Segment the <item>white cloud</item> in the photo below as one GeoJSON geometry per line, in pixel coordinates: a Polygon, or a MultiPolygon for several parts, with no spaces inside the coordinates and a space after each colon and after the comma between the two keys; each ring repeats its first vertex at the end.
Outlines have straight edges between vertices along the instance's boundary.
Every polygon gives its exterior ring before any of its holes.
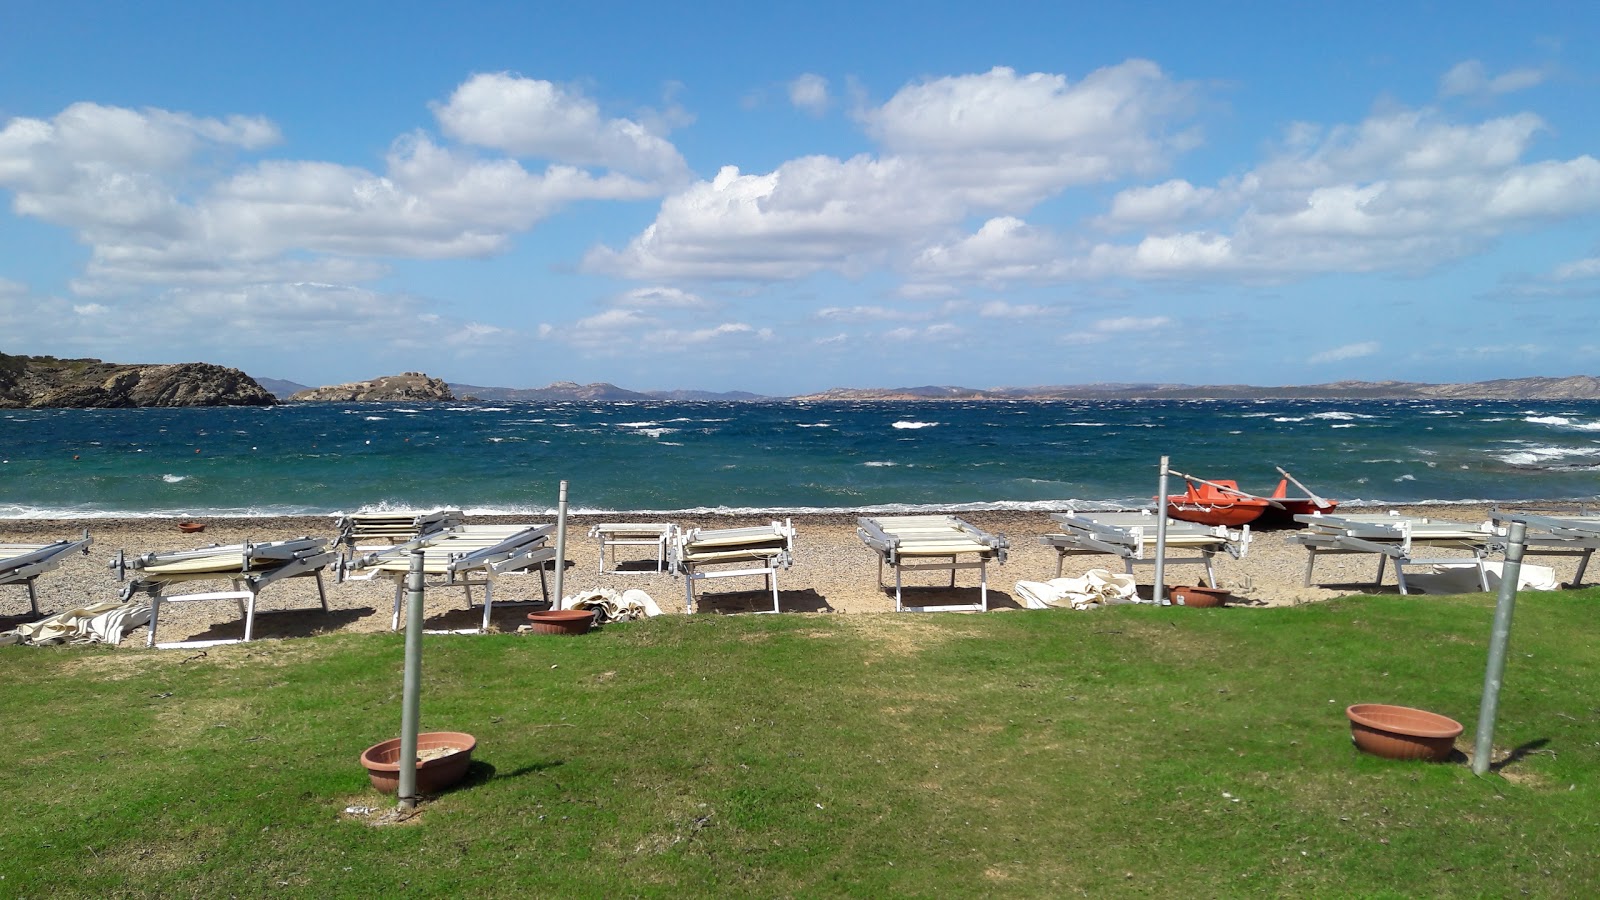
{"type": "Polygon", "coordinates": [[[812,73],[806,73],[791,81],[788,86],[788,93],[791,104],[813,116],[822,116],[830,106],[829,86],[827,79],[812,73]]]}
{"type": "Polygon", "coordinates": [[[985,302],[979,309],[979,315],[984,318],[1013,319],[1023,320],[1040,318],[1062,314],[1065,310],[1055,307],[1032,304],[1014,304],[999,300],[985,302]]]}
{"type": "Polygon", "coordinates": [[[641,310],[659,309],[664,310],[706,310],[714,308],[715,304],[696,294],[673,287],[657,286],[629,290],[611,300],[612,305],[630,309],[641,310]]]}
{"type": "Polygon", "coordinates": [[[852,307],[826,307],[817,311],[815,317],[821,320],[834,320],[850,322],[887,321],[900,321],[924,317],[929,314],[880,306],[856,306],[852,307]]]}
{"type": "MultiPolygon", "coordinates": [[[[1187,112],[1190,87],[1173,82],[1154,63],[1132,60],[1094,72],[1075,84],[1052,74],[1019,75],[1008,68],[908,85],[881,106],[858,112],[859,121],[886,152],[846,159],[814,155],[790,160],[768,173],[744,173],[732,166],[667,198],[653,223],[621,250],[596,246],[585,259],[585,269],[643,279],[736,279],[764,281],[800,278],[824,270],[853,274],[912,255],[917,247],[944,239],[949,229],[977,212],[1004,221],[1067,188],[1157,168],[1193,143],[1193,135],[1172,128],[1187,112]]],[[[945,258],[959,272],[967,265],[953,249],[945,258]]],[[[972,245],[964,252],[981,255],[983,248],[972,245]]]]}
{"type": "Polygon", "coordinates": [[[893,329],[883,333],[882,338],[893,342],[950,341],[963,337],[963,329],[952,323],[936,323],[920,328],[906,326],[893,329]]]}
{"type": "Polygon", "coordinates": [[[1557,281],[1571,281],[1600,278],[1600,257],[1591,257],[1566,263],[1557,267],[1551,274],[1550,279],[1557,281]]]}
{"type": "Polygon", "coordinates": [[[909,266],[914,276],[977,279],[994,282],[1059,277],[1063,250],[1058,239],[1049,232],[1034,228],[1018,218],[1007,216],[989,219],[973,234],[952,243],[931,245],[923,249],[909,266]]]}
{"type": "Polygon", "coordinates": [[[1165,316],[1122,316],[1096,320],[1085,327],[1072,330],[1062,335],[1060,339],[1063,343],[1075,345],[1103,345],[1117,341],[1125,341],[1131,336],[1162,332],[1174,324],[1172,318],[1165,316]]]}
{"type": "Polygon", "coordinates": [[[1531,88],[1545,81],[1546,73],[1538,69],[1519,68],[1491,77],[1484,66],[1478,59],[1464,61],[1451,68],[1441,79],[1440,92],[1442,96],[1497,96],[1531,88]]]}
{"type": "Polygon", "coordinates": [[[432,105],[444,133],[464,142],[503,151],[518,157],[532,157],[585,166],[598,166],[673,181],[687,174],[687,165],[672,144],[631,118],[603,118],[596,103],[576,91],[545,81],[503,73],[475,74],[455,90],[447,103],[432,105]]]}
{"type": "Polygon", "coordinates": [[[1369,341],[1344,345],[1314,354],[1307,361],[1313,364],[1319,364],[1342,361],[1372,356],[1380,352],[1381,346],[1378,342],[1369,341]]]}

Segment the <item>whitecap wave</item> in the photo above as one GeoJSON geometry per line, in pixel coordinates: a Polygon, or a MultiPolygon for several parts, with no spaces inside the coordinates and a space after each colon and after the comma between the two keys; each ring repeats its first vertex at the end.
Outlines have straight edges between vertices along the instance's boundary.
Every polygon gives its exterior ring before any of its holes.
{"type": "Polygon", "coordinates": [[[918,429],[934,427],[940,424],[936,422],[926,422],[901,420],[893,423],[892,427],[896,429],[918,429]]]}
{"type": "Polygon", "coordinates": [[[161,477],[163,481],[170,484],[177,484],[189,479],[192,476],[169,474],[165,474],[161,477]]]}
{"type": "Polygon", "coordinates": [[[867,461],[862,463],[863,466],[870,467],[894,467],[899,465],[898,463],[891,461],[867,461]]]}

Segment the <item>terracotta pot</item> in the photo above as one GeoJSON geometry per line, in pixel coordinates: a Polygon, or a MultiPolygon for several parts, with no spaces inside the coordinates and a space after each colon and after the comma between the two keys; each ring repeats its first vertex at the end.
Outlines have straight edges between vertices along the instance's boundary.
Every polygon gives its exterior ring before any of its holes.
{"type": "Polygon", "coordinates": [[[1385,758],[1404,760],[1446,761],[1452,756],[1455,739],[1465,730],[1461,724],[1445,716],[1414,708],[1382,704],[1355,704],[1346,709],[1351,725],[1352,740],[1360,750],[1385,758]]]}
{"type": "Polygon", "coordinates": [[[1199,586],[1178,586],[1170,589],[1169,596],[1173,603],[1190,607],[1200,608],[1224,606],[1231,595],[1230,591],[1199,586]]]}
{"type": "Polygon", "coordinates": [[[552,635],[578,635],[590,631],[594,623],[596,613],[592,610],[547,610],[528,613],[527,617],[532,624],[532,633],[552,635]]]}
{"type": "Polygon", "coordinates": [[[205,523],[189,522],[182,522],[177,525],[178,531],[185,533],[196,533],[204,531],[205,527],[205,523]]]}
{"type": "MultiPolygon", "coordinates": [[[[419,793],[434,793],[459,781],[467,772],[476,743],[475,737],[467,733],[443,731],[418,734],[417,746],[420,756],[425,751],[443,748],[456,748],[455,752],[421,761],[416,767],[416,786],[419,793]]],[[[395,738],[373,745],[361,754],[361,764],[367,769],[372,787],[386,793],[397,793],[399,781],[399,763],[401,739],[395,738]]]]}

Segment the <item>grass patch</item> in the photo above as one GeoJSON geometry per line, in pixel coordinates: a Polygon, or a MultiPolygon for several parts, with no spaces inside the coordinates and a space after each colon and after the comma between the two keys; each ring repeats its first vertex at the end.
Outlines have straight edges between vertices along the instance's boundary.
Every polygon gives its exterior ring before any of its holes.
{"type": "Polygon", "coordinates": [[[480,748],[467,786],[433,798],[407,827],[374,827],[343,808],[392,802],[368,789],[356,754],[398,731],[402,641],[397,635],[340,635],[212,649],[205,655],[62,648],[0,651],[0,721],[13,767],[8,815],[0,820],[0,896],[369,896],[409,890],[432,894],[640,895],[1223,894],[1581,894],[1600,881],[1595,768],[1600,752],[1600,650],[1593,613],[1599,590],[1522,597],[1496,732],[1501,755],[1518,751],[1500,774],[1477,780],[1464,765],[1393,764],[1356,753],[1342,711],[1350,702],[1395,702],[1447,713],[1474,728],[1493,604],[1489,596],[1359,598],[1279,610],[1122,609],[981,615],[663,617],[574,639],[505,636],[428,638],[422,727],[474,732],[480,748]]]}

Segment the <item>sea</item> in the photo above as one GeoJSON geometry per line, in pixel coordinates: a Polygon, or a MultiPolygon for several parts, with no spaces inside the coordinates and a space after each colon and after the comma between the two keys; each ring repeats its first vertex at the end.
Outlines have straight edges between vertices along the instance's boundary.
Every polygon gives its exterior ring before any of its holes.
{"type": "Polygon", "coordinates": [[[1354,505],[1600,499],[1600,401],[1440,401],[1213,400],[1193,401],[355,403],[242,408],[0,410],[0,518],[270,516],[451,507],[473,514],[550,514],[564,480],[573,513],[764,513],[1091,509],[1148,504],[1156,494],[1161,457],[1175,470],[1265,494],[1277,484],[1280,465],[1320,495],[1354,505]]]}

